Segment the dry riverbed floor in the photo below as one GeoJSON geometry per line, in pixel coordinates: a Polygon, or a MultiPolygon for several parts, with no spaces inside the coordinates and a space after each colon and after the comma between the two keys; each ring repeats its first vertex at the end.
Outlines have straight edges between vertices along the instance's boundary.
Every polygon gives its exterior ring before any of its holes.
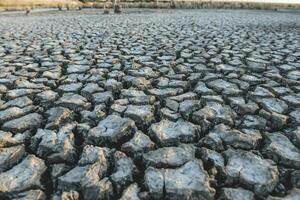
{"type": "Polygon", "coordinates": [[[273,200],[300,199],[300,14],[296,12],[251,11],[247,10],[180,10],[144,11],[117,15],[104,15],[99,12],[71,12],[35,13],[27,16],[13,15],[0,15],[0,199],[75,200],[117,199],[130,200],[146,199],[197,200],[228,199],[241,200],[266,199],[273,200]]]}

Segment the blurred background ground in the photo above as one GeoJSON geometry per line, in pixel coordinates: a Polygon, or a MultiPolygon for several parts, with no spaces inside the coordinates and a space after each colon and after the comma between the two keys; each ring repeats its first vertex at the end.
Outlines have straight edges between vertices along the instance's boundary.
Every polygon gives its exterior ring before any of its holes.
{"type": "Polygon", "coordinates": [[[118,4],[123,8],[227,8],[234,9],[232,8],[244,9],[242,8],[249,9],[300,9],[300,0],[107,0],[41,0],[0,0],[0,11],[14,11],[30,9],[53,8],[58,8],[62,9],[75,10],[79,8],[101,8],[105,7],[108,8],[113,6],[114,2],[118,4]]]}
{"type": "Polygon", "coordinates": [[[80,2],[77,0],[0,0],[0,6],[3,10],[4,8],[8,9],[11,8],[11,9],[15,8],[16,9],[20,9],[26,7],[34,7],[32,8],[39,7],[43,8],[52,7],[56,7],[60,5],[71,5],[76,6],[80,5],[80,2]]]}

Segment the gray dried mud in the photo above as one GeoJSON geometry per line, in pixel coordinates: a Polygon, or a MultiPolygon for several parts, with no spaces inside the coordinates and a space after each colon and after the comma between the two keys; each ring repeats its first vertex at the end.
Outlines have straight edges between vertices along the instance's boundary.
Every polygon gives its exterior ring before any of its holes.
{"type": "Polygon", "coordinates": [[[150,199],[195,200],[229,199],[242,200],[265,199],[275,200],[300,199],[300,13],[236,10],[164,10],[147,12],[135,12],[118,15],[104,15],[100,12],[36,13],[28,17],[9,15],[0,17],[0,199],[36,200],[94,200],[99,199],[146,200],[150,199]]]}

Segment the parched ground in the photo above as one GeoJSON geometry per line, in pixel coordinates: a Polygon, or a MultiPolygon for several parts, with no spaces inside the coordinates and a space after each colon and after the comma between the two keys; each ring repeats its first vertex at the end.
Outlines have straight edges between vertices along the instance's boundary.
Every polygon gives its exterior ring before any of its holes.
{"type": "Polygon", "coordinates": [[[74,13],[37,13],[27,17],[10,15],[0,16],[0,199],[77,200],[115,199],[132,200],[142,199],[199,200],[226,199],[242,200],[263,199],[275,200],[300,199],[300,15],[296,12],[286,12],[222,10],[165,10],[161,11],[145,10],[137,13],[133,10],[126,14],[116,15],[104,15],[99,12],[74,13]]]}

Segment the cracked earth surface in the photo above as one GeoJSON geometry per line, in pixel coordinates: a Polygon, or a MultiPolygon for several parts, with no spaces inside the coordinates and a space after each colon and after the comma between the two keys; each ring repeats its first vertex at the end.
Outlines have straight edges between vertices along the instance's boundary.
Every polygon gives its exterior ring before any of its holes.
{"type": "Polygon", "coordinates": [[[261,199],[277,200],[300,199],[300,13],[260,11],[206,10],[165,10],[117,15],[104,15],[100,13],[58,14],[34,14],[28,17],[14,16],[0,16],[0,199],[38,200],[51,199],[75,200],[116,199],[128,200],[167,199],[188,199],[199,200],[226,199],[244,200],[261,199]]]}

